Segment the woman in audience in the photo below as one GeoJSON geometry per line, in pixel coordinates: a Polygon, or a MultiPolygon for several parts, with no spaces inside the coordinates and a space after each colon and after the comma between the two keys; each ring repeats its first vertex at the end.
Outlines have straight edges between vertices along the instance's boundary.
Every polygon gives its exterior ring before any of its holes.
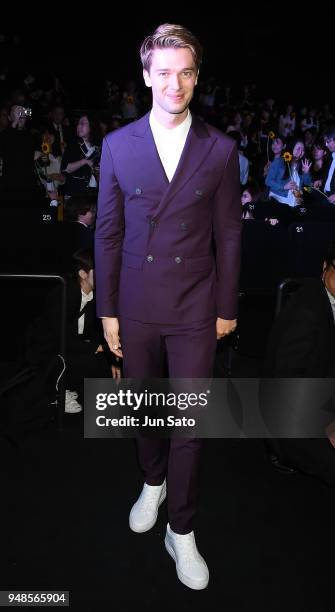
{"type": "Polygon", "coordinates": [[[255,213],[260,196],[260,192],[258,188],[255,184],[250,184],[246,187],[245,187],[241,197],[242,209],[242,219],[249,220],[253,220],[255,217],[255,213]]]}
{"type": "Polygon", "coordinates": [[[327,154],[327,149],[324,143],[324,138],[319,137],[314,143],[312,150],[312,159],[311,174],[314,187],[315,186],[320,186],[323,176],[323,170],[325,158],[327,154]]]}
{"type": "Polygon", "coordinates": [[[285,112],[279,116],[279,132],[282,137],[287,138],[293,135],[295,130],[296,124],[295,114],[293,111],[293,107],[290,103],[286,108],[285,112]]]}
{"type": "Polygon", "coordinates": [[[65,176],[65,183],[64,188],[65,198],[74,195],[81,193],[89,188],[97,191],[97,186],[101,149],[101,136],[98,123],[88,114],[80,116],[76,129],[77,133],[77,139],[66,147],[62,160],[61,169],[65,176]]]}
{"type": "Polygon", "coordinates": [[[61,171],[61,151],[60,147],[56,142],[56,130],[50,126],[43,130],[38,148],[35,150],[34,157],[38,175],[46,191],[46,195],[50,198],[51,202],[57,203],[58,193],[59,186],[64,184],[65,178],[61,171]]]}
{"type": "Polygon", "coordinates": [[[278,136],[274,138],[273,138],[271,146],[272,155],[270,155],[270,160],[265,164],[263,174],[265,178],[266,177],[268,173],[271,164],[273,160],[281,157],[285,149],[286,145],[285,140],[283,137],[278,136]]]}
{"type": "Polygon", "coordinates": [[[308,159],[304,158],[305,149],[302,140],[298,138],[294,138],[287,144],[285,153],[272,162],[267,174],[265,182],[269,190],[269,196],[273,198],[278,202],[293,207],[301,203],[303,187],[311,184],[312,179],[310,173],[311,163],[308,159]]]}

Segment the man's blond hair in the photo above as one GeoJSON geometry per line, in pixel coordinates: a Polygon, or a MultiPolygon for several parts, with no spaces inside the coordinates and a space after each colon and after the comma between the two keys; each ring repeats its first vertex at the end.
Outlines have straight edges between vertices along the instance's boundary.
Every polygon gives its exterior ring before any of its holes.
{"type": "Polygon", "coordinates": [[[146,37],[141,46],[140,53],[143,69],[149,72],[150,70],[152,58],[152,54],[155,49],[172,48],[187,48],[191,51],[197,71],[199,70],[202,59],[202,48],[196,37],[188,30],[184,26],[166,23],[166,24],[159,25],[152,35],[146,37]]]}

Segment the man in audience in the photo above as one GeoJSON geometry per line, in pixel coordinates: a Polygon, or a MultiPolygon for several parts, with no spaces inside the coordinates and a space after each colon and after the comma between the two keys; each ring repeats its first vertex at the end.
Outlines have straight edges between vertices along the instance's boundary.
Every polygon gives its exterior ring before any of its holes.
{"type": "Polygon", "coordinates": [[[38,197],[41,197],[41,193],[38,187],[38,181],[34,166],[34,143],[33,138],[27,126],[28,119],[22,106],[14,105],[10,108],[9,117],[9,126],[0,133],[0,156],[3,161],[1,185],[2,198],[3,202],[9,201],[12,203],[17,202],[21,205],[28,201],[32,201],[38,197]]]}
{"type": "MultiPolygon", "coordinates": [[[[335,372],[335,328],[334,324],[335,308],[335,244],[332,244],[325,256],[321,278],[309,279],[288,299],[275,323],[270,336],[264,366],[264,377],[301,378],[314,378],[333,377],[335,372]]],[[[330,424],[325,439],[284,438],[273,440],[266,444],[284,470],[286,465],[319,477],[329,484],[335,485],[335,455],[333,447],[335,443],[334,427],[330,424]]],[[[272,411],[282,411],[284,407],[277,400],[275,392],[270,401],[272,411]]],[[[301,423],[304,417],[304,405],[295,407],[298,415],[301,407],[301,423]]]]}
{"type": "Polygon", "coordinates": [[[327,128],[325,135],[324,141],[331,155],[329,160],[327,164],[324,164],[324,171],[322,184],[321,188],[328,197],[328,199],[331,204],[335,204],[335,125],[334,125],[327,128]]]}
{"type": "Polygon", "coordinates": [[[66,203],[66,222],[61,226],[62,234],[62,251],[65,258],[65,267],[67,271],[71,264],[73,254],[79,249],[89,249],[93,250],[94,244],[94,228],[96,213],[96,196],[84,193],[83,194],[71,197],[66,203]]]}

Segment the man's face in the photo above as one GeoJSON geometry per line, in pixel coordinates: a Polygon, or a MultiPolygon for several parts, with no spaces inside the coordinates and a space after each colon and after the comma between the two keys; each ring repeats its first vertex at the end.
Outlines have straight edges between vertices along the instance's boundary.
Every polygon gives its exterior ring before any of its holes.
{"type": "Polygon", "coordinates": [[[325,286],[331,294],[335,297],[335,263],[333,260],[332,264],[328,265],[328,268],[326,263],[324,263],[323,269],[323,273],[322,278],[325,286]]]}
{"type": "Polygon", "coordinates": [[[335,150],[335,137],[325,137],[324,142],[325,140],[325,144],[331,153],[333,153],[335,150]]]}
{"type": "Polygon", "coordinates": [[[153,108],[160,112],[166,113],[172,115],[182,114],[187,108],[192,98],[195,85],[197,81],[197,72],[191,51],[187,48],[165,48],[163,49],[155,49],[152,54],[152,60],[149,72],[145,70],[143,72],[144,79],[147,86],[152,88],[153,104],[153,108]]]}

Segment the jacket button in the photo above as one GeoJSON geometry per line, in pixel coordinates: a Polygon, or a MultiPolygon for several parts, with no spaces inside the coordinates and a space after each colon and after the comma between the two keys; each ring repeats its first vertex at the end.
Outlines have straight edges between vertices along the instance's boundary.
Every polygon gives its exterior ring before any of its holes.
{"type": "Polygon", "coordinates": [[[142,194],[142,189],[138,187],[137,187],[135,191],[136,194],[138,195],[142,194]]]}
{"type": "Polygon", "coordinates": [[[154,257],[152,255],[148,255],[146,259],[147,259],[147,262],[152,263],[154,261],[154,257]]]}
{"type": "Polygon", "coordinates": [[[157,224],[156,221],[152,220],[151,219],[150,224],[153,229],[156,225],[157,224]]]}
{"type": "Polygon", "coordinates": [[[201,196],[203,195],[203,191],[198,189],[198,190],[195,191],[195,193],[197,196],[201,196]]]}
{"type": "Polygon", "coordinates": [[[183,222],[183,223],[180,224],[180,228],[183,230],[187,230],[188,229],[188,225],[187,224],[183,222]]]}
{"type": "Polygon", "coordinates": [[[182,258],[178,256],[176,257],[175,257],[174,261],[176,262],[174,263],[180,264],[182,262],[182,258]]]}

